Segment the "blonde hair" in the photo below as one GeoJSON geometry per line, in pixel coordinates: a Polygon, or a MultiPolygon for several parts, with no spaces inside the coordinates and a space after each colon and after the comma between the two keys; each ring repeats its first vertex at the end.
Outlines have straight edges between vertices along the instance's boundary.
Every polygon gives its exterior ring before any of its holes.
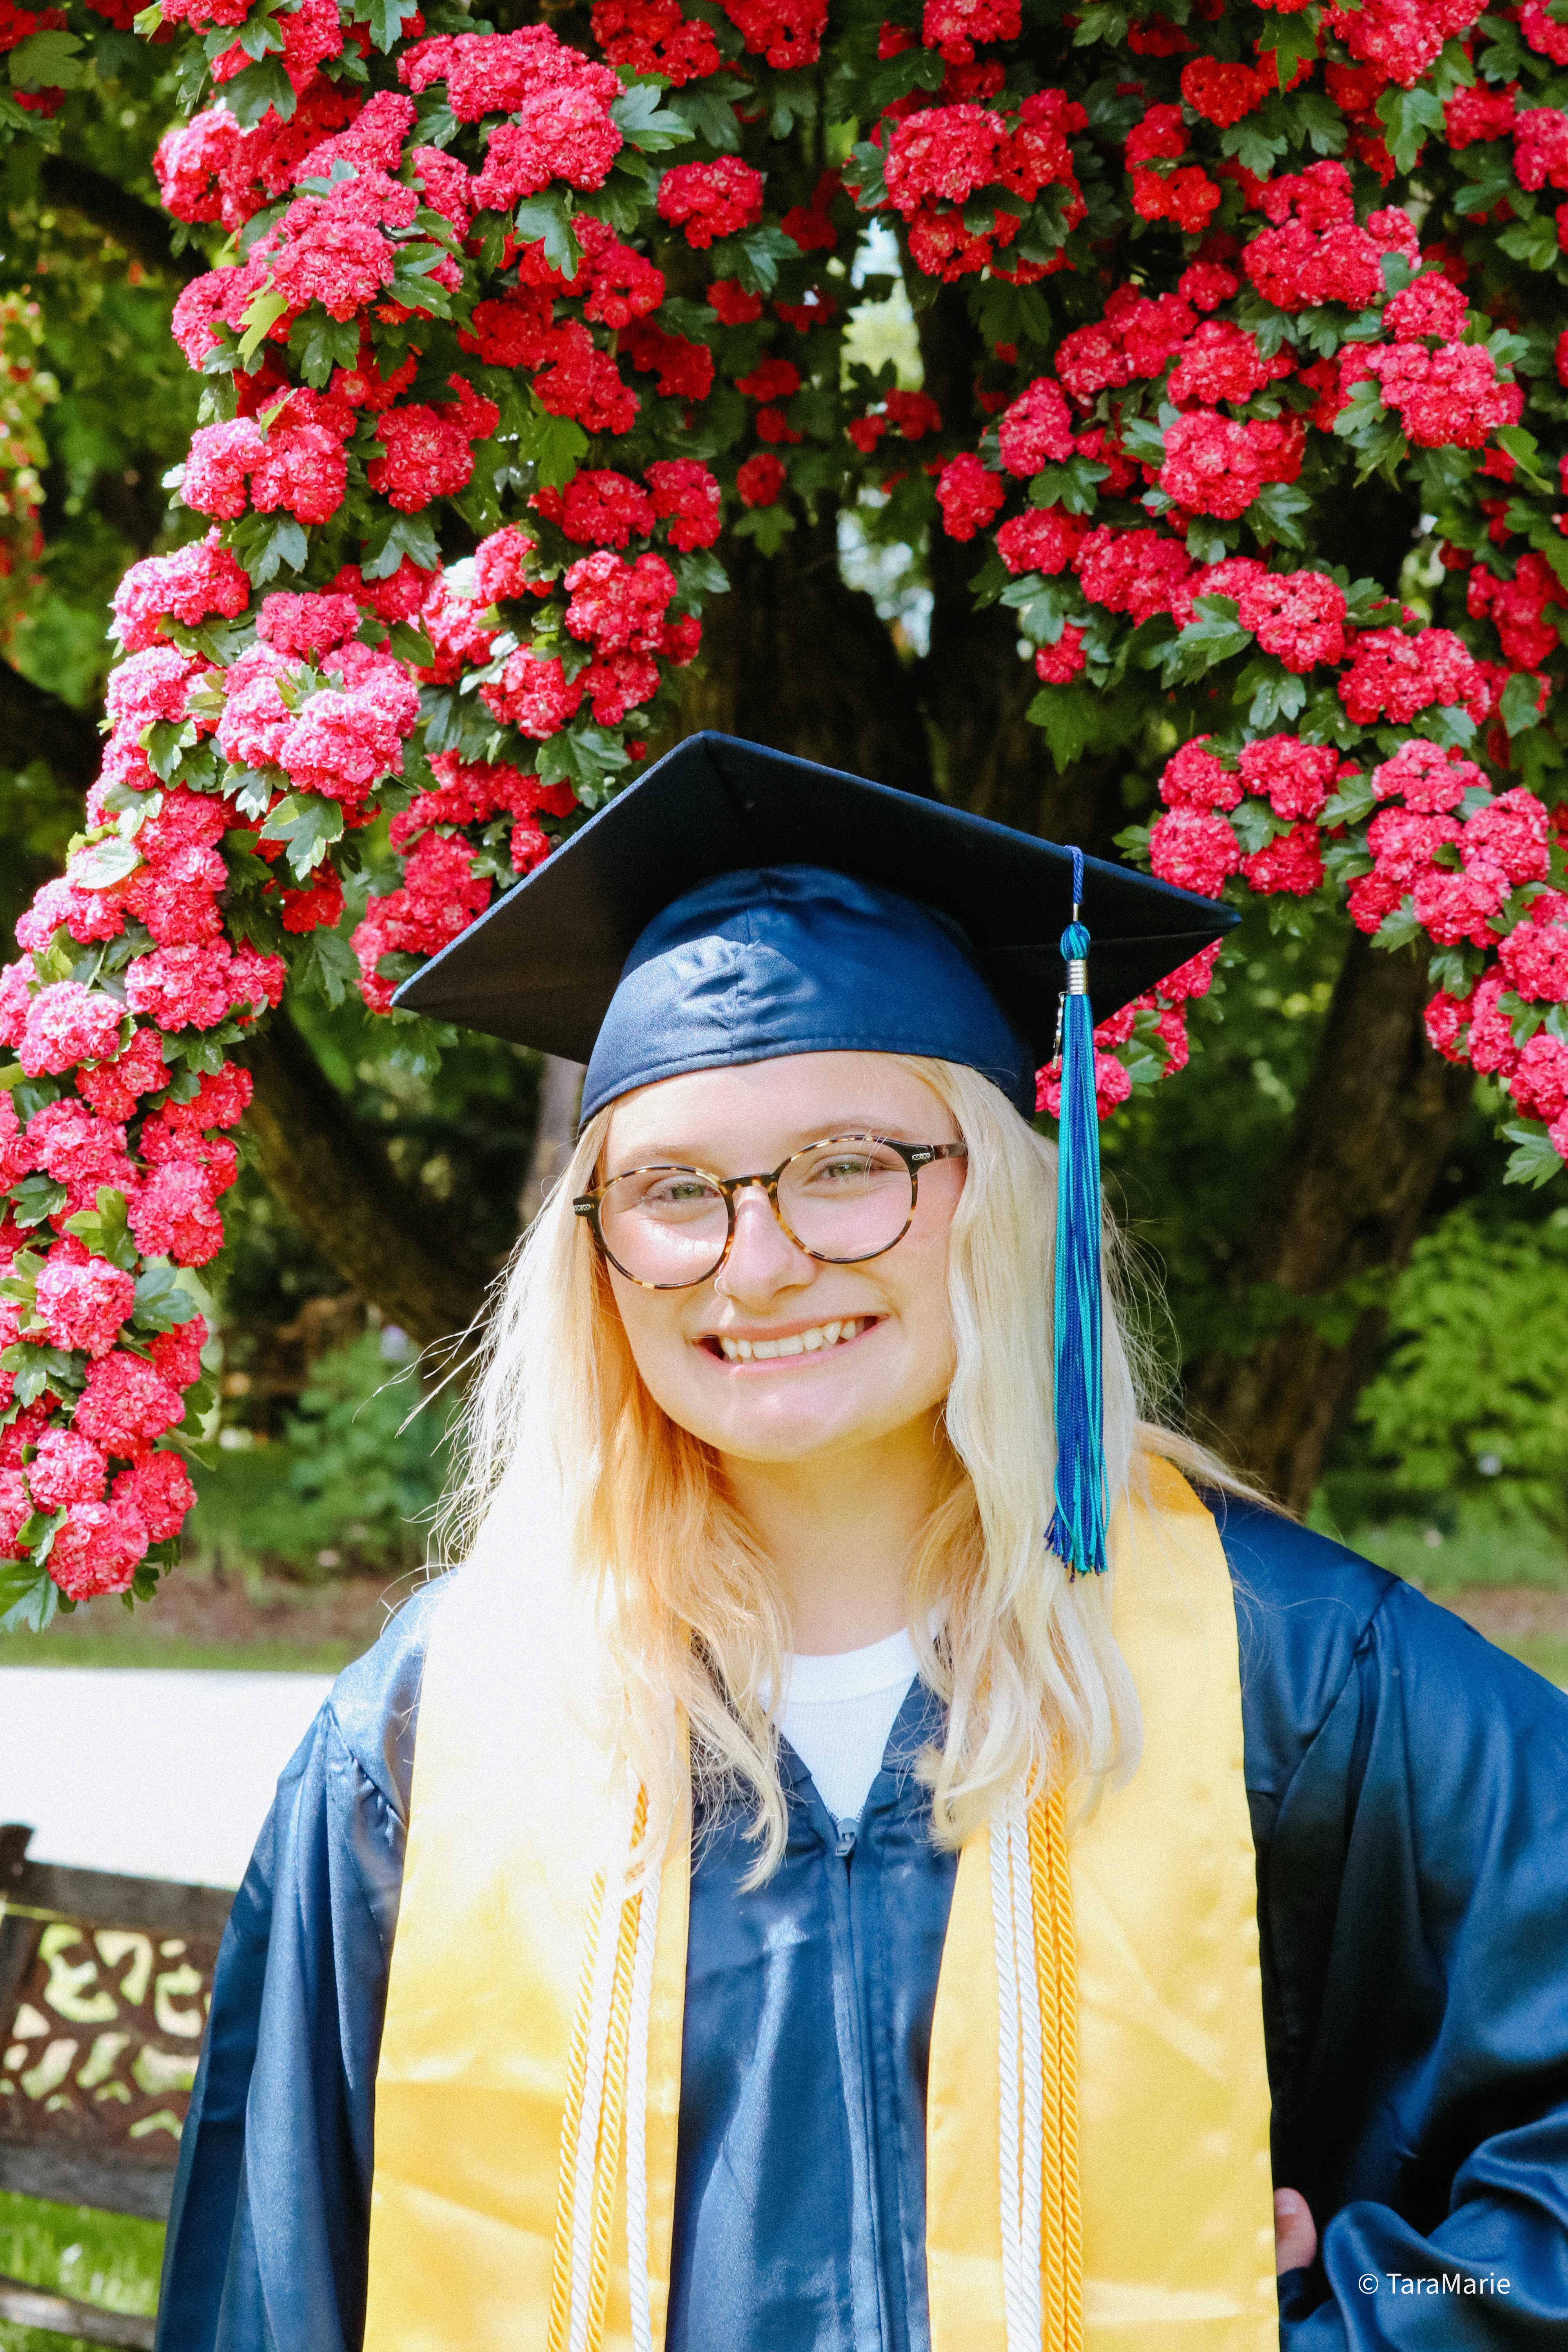
{"type": "MultiPolygon", "coordinates": [[[[541,1640],[570,1615],[576,1701],[601,1712],[601,1736],[649,1796],[645,1856],[661,1854],[695,1785],[735,1787],[754,1805],[758,1877],[777,1867],[786,1833],[769,1696],[781,1693],[792,1633],[783,1584],[729,1496],[712,1450],[667,1416],[640,1381],[603,1265],[571,1201],[594,1181],[611,1112],[590,1119],[560,1182],[520,1245],[492,1316],[461,1429],[458,1475],[438,1528],[445,1557],[470,1559],[489,1601],[505,1590],[513,1623],[541,1640]]],[[[908,1580],[908,1620],[922,1679],[948,1706],[945,1745],[923,1761],[937,1842],[956,1848],[1016,1783],[1096,1786],[1132,1769],[1142,1741],[1138,1696],[1110,1626],[1110,1576],[1071,1579],[1044,1546],[1054,1478],[1051,1315],[1057,1153],[981,1075],[948,1062],[892,1055],[950,1110],[967,1145],[966,1177],[951,1228],[948,1284],[956,1365],[943,1411],[944,1489],[918,1548],[908,1580]]],[[[1147,1416],[1152,1354],[1131,1335],[1121,1305],[1125,1253],[1109,1218],[1105,1223],[1105,1448],[1111,1505],[1140,1483],[1140,1460],[1152,1452],[1234,1486],[1215,1458],[1147,1416]]]]}

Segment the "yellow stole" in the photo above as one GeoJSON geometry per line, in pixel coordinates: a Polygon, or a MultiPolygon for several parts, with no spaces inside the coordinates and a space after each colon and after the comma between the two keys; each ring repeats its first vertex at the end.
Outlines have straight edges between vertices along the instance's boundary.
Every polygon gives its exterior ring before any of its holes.
{"type": "MultiPolygon", "coordinates": [[[[1081,2281],[1081,2325],[1051,2317],[1061,2278],[1046,2280],[1047,2343],[1077,2342],[1096,2352],[1273,2352],[1278,2341],[1268,2125],[1251,1832],[1245,1790],[1237,1629],[1229,1573],[1213,1520],[1173,1469],[1149,1462],[1150,1505],[1135,1504],[1114,1535],[1113,1628],[1141,1694],[1145,1743],[1138,1771],[1072,1829],[1060,1907],[1077,1959],[1077,2195],[1067,2146],[1068,2268],[1081,2281]]],[[[436,1621],[420,1698],[413,1815],[377,2082],[366,2352],[543,2352],[550,2340],[563,2114],[580,2095],[584,1951],[597,1901],[580,1801],[542,1790],[501,1868],[440,1824],[471,1761],[464,1738],[465,1654],[436,1621]]],[[[999,2076],[995,1846],[984,1831],[963,1848],[939,1979],[928,2086],[927,2255],[932,2352],[1019,2352],[1009,2341],[999,2178],[1007,2140],[999,2076]]],[[[655,2352],[662,2352],[670,2271],[688,1913],[689,1855],[683,1845],[662,1866],[647,2010],[646,2120],[647,2308],[655,2352]]],[[[628,2286],[625,2165],[598,2221],[606,2352],[637,2352],[628,2286]]],[[[1040,1971],[1041,2011],[1066,1988],[1063,2050],[1071,2052],[1071,1954],[1052,1982],[1040,1971]]],[[[1047,2177],[1041,2263],[1064,2259],[1047,2177]]],[[[1037,1806],[1026,1831],[1037,1862],[1049,1831],[1037,1806]]],[[[1068,2081],[1059,2105],[1070,2143],[1073,2084],[1068,2081]]],[[[625,1984],[631,1946],[623,1929],[617,1982],[625,1984]]]]}

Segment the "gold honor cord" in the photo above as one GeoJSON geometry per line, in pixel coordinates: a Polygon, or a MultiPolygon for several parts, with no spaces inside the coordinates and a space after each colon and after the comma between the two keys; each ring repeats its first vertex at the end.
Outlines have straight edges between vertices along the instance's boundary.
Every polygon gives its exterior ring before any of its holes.
{"type": "MultiPolygon", "coordinates": [[[[601,2352],[609,2281],[611,2250],[626,2097],[634,1969],[644,1897],[640,1890],[619,1902],[607,2009],[601,2020],[606,1877],[602,1872],[594,1879],[580,1987],[567,2073],[567,2096],[563,2109],[547,2352],[601,2352]],[[597,2094],[591,2171],[584,2167],[585,2110],[591,2089],[597,2094]],[[589,2252],[585,2283],[580,2252],[585,2242],[589,2252]]],[[[632,1846],[640,1842],[647,1822],[647,1790],[639,1789],[632,1828],[632,1846]]]]}
{"type": "Polygon", "coordinates": [[[1027,1838],[1042,2043],[1045,2157],[1039,2253],[1045,2302],[1045,2352],[1083,2352],[1083,2256],[1079,2166],[1076,1956],[1064,1799],[1058,1789],[1028,1808],[1027,1838]]]}

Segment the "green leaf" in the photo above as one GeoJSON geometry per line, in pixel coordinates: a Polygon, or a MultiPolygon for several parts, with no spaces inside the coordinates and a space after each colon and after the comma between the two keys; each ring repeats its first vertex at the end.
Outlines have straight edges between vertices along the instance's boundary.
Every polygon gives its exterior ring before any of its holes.
{"type": "Polygon", "coordinates": [[[425,632],[415,625],[400,621],[393,625],[387,640],[391,652],[406,664],[422,668],[433,667],[435,660],[435,650],[425,632]]]}
{"type": "Polygon", "coordinates": [[[628,144],[644,153],[654,153],[691,142],[696,132],[682,113],[661,107],[662,91],[657,85],[639,83],[629,88],[622,98],[611,103],[610,115],[628,144]]]}
{"type": "Polygon", "coordinates": [[[1157,466],[1163,462],[1165,445],[1164,430],[1155,420],[1148,417],[1125,418],[1120,428],[1120,437],[1124,449],[1142,463],[1157,466]]]}
{"type": "Polygon", "coordinates": [[[1292,72],[1303,58],[1316,58],[1319,47],[1318,10],[1312,7],[1301,12],[1267,16],[1257,38],[1259,56],[1275,53],[1278,88],[1284,92],[1292,72]]]}
{"type": "Polygon", "coordinates": [[[1294,719],[1306,704],[1306,682],[1269,657],[1260,656],[1244,668],[1232,693],[1236,706],[1248,703],[1246,724],[1254,730],[1264,730],[1294,719]]]}
{"type": "Polygon", "coordinates": [[[384,55],[389,54],[402,37],[406,21],[419,13],[419,0],[369,0],[368,8],[364,10],[362,20],[367,22],[373,45],[384,55]]]}
{"type": "Polygon", "coordinates": [[[168,782],[179,767],[181,749],[195,741],[195,730],[190,721],[153,721],[142,731],[142,747],[154,773],[162,781],[168,782]]]}
{"type": "Polygon", "coordinates": [[[281,841],[287,845],[287,862],[291,872],[301,881],[307,879],[326,856],[328,848],[342,836],[345,825],[340,803],[315,794],[290,793],[276,807],[261,827],[261,837],[281,841]]]}
{"type": "Polygon", "coordinates": [[[278,56],[270,56],[247,67],[222,87],[219,101],[243,129],[259,126],[269,110],[275,111],[282,122],[291,121],[298,104],[297,94],[278,56]]]}
{"type": "Polygon", "coordinates": [[[880,148],[868,142],[863,142],[852,148],[850,162],[853,176],[847,171],[846,175],[854,189],[857,208],[864,213],[882,210],[888,204],[885,173],[886,157],[880,148]]]}
{"type": "Polygon", "coordinates": [[[1510,677],[1501,696],[1499,709],[1510,739],[1541,724],[1540,696],[1542,680],[1531,672],[1515,672],[1510,677]]]}
{"type": "Polygon", "coordinates": [[[740,145],[740,126],[734,113],[732,100],[749,94],[750,85],[731,75],[719,74],[668,94],[669,108],[686,122],[694,135],[721,152],[738,152],[740,145]]]}
{"type": "Polygon", "coordinates": [[[133,873],[142,861],[133,840],[111,835],[73,858],[70,877],[74,887],[89,890],[107,889],[133,873]]]}
{"type": "Polygon", "coordinates": [[[269,53],[281,53],[283,47],[282,35],[268,7],[263,5],[237,29],[237,44],[246,57],[255,62],[269,53]]]}
{"type": "Polygon", "coordinates": [[[308,560],[309,544],[303,527],[289,514],[253,515],[244,518],[232,530],[229,542],[231,551],[258,587],[268,584],[286,564],[290,571],[302,571],[308,560]]]}
{"type": "Polygon", "coordinates": [[[1228,156],[1235,156],[1245,168],[1264,178],[1269,177],[1275,161],[1286,152],[1289,142],[1286,133],[1268,131],[1257,115],[1252,115],[1223,131],[1221,142],[1222,152],[1228,156]]]}
{"type": "Polygon", "coordinates": [[[1098,484],[1109,477],[1110,467],[1079,454],[1064,464],[1047,463],[1031,481],[1029,495],[1032,504],[1043,508],[1060,504],[1068,513],[1084,514],[1093,511],[1098,502],[1098,484]]]}
{"type": "Polygon", "coordinates": [[[352,370],[358,362],[360,325],[357,318],[340,322],[314,310],[299,320],[290,332],[288,347],[299,362],[303,381],[313,388],[323,389],[329,383],[335,366],[352,370]]]}
{"type": "Polygon", "coordinates": [[[1506,1126],[1504,1136],[1517,1147],[1508,1161],[1504,1173],[1504,1182],[1541,1187],[1563,1171],[1564,1162],[1552,1144],[1545,1127],[1523,1122],[1506,1126]]]}
{"type": "Polygon", "coordinates": [[[79,88],[88,78],[88,61],[78,61],[84,44],[78,35],[64,29],[45,29],[30,35],[8,52],[7,64],[11,85],[30,93],[45,88],[79,88]]]}
{"type": "Polygon", "coordinates": [[[190,1321],[197,1311],[195,1300],[182,1286],[173,1267],[161,1265],[149,1265],[136,1282],[132,1320],[143,1331],[165,1333],[190,1321]]]}
{"type": "Polygon", "coordinates": [[[98,1188],[96,1210],[79,1212],[65,1221],[65,1230],[78,1236],[92,1255],[104,1258],[124,1271],[133,1271],[140,1254],[128,1228],[128,1205],[124,1192],[106,1186],[98,1188]]]}
{"type": "Polygon", "coordinates": [[[24,1407],[34,1402],[49,1386],[65,1394],[81,1388],[84,1377],[72,1354],[46,1345],[18,1340],[0,1352],[0,1367],[13,1376],[15,1401],[24,1407]]]}
{"type": "MultiPolygon", "coordinates": [[[[1339,156],[1346,144],[1349,127],[1345,117],[1327,96],[1309,89],[1292,92],[1287,101],[1292,121],[1304,131],[1314,152],[1322,157],[1339,156]]],[[[1278,23],[1303,23],[1302,17],[1275,18],[1278,23]]]]}
{"type": "Polygon", "coordinates": [[[405,555],[422,569],[434,570],[440,562],[440,549],[429,514],[406,515],[394,512],[378,519],[362,550],[361,575],[367,580],[388,578],[395,572],[405,555]]]}
{"type": "Polygon", "coordinates": [[[1029,705],[1026,715],[1030,723],[1042,728],[1058,772],[1062,773],[1089,751],[1112,751],[1134,738],[1144,724],[1144,710],[1137,697],[1110,695],[1080,680],[1069,684],[1043,687],[1029,705]]]}
{"type": "Polygon", "coordinates": [[[0,1634],[24,1630],[41,1633],[52,1622],[59,1603],[59,1591],[42,1564],[21,1562],[0,1562],[0,1634]]]}
{"type": "Polygon", "coordinates": [[[1458,706],[1445,706],[1438,709],[1420,712],[1412,723],[1415,731],[1429,740],[1452,749],[1468,750],[1474,740],[1477,730],[1476,723],[1468,711],[1458,706]]]}
{"type": "Polygon", "coordinates": [[[721,276],[733,276],[745,290],[771,296],[776,285],[780,263],[800,260],[800,249],[793,239],[773,226],[761,226],[729,239],[714,249],[716,268],[721,276]]]}
{"type": "Polygon", "coordinates": [[[1530,219],[1514,221],[1496,237],[1497,248],[1510,258],[1519,260],[1533,270],[1542,272],[1554,268],[1559,255],[1558,231],[1551,215],[1538,215],[1530,219]]]}
{"type": "Polygon", "coordinates": [[[1239,624],[1237,600],[1225,594],[1201,595],[1194,604],[1195,618],[1184,626],[1173,641],[1159,648],[1154,656],[1160,666],[1163,684],[1168,688],[1181,683],[1191,683],[1253,642],[1251,631],[1239,624]]]}
{"type": "Polygon", "coordinates": [[[1514,457],[1518,468],[1543,488],[1552,489],[1553,486],[1550,477],[1535,463],[1540,447],[1535,436],[1521,425],[1500,427],[1494,436],[1500,446],[1514,457]]]}
{"type": "Polygon", "coordinates": [[[785,537],[795,529],[795,517],[782,502],[772,506],[750,510],[734,525],[734,536],[752,538],[763,554],[771,557],[777,554],[785,537]]]}
{"type": "Polygon", "coordinates": [[[582,266],[582,250],[572,231],[570,203],[563,191],[552,190],[525,199],[515,207],[515,232],[521,242],[542,241],[545,258],[550,268],[571,278],[582,266]]]}
{"type": "Polygon", "coordinates": [[[231,768],[226,772],[224,789],[226,797],[231,798],[240,816],[252,820],[264,815],[277,792],[284,782],[282,772],[231,768]]]}
{"type": "Polygon", "coordinates": [[[1341,824],[1357,825],[1369,817],[1376,804],[1376,798],[1370,782],[1364,777],[1356,776],[1344,779],[1334,794],[1325,803],[1319,821],[1326,827],[1341,824]]]}
{"type": "Polygon", "coordinates": [[[1518,191],[1510,147],[1504,142],[1482,142],[1446,157],[1460,179],[1452,199],[1460,214],[1470,216],[1483,216],[1491,211],[1501,198],[1513,196],[1518,191]]]}
{"type": "Polygon", "coordinates": [[[1305,533],[1300,519],[1310,510],[1310,498],[1295,484],[1277,482],[1267,484],[1247,510],[1247,520],[1257,536],[1265,542],[1271,538],[1287,546],[1300,548],[1305,545],[1305,533]]]}
{"type": "Polygon", "coordinates": [[[39,1224],[63,1209],[68,1199],[68,1188],[40,1172],[28,1175],[16,1189],[13,1197],[13,1212],[16,1224],[26,1227],[39,1224]]]}
{"type": "Polygon", "coordinates": [[[590,447],[587,435],[574,418],[555,416],[542,407],[536,396],[531,396],[529,408],[517,440],[519,460],[532,465],[536,487],[560,488],[569,482],[590,447]]]}
{"type": "Polygon", "coordinates": [[[940,89],[947,68],[937,50],[916,46],[879,63],[865,86],[869,107],[878,113],[919,88],[931,91],[940,89]]]}
{"type": "Polygon", "coordinates": [[[348,941],[331,929],[319,929],[308,934],[295,944],[290,960],[289,983],[290,991],[320,994],[331,1008],[340,1005],[359,977],[359,966],[348,941]]]}
{"type": "Polygon", "coordinates": [[[579,799],[589,808],[597,808],[608,796],[608,778],[629,765],[629,756],[620,737],[590,726],[578,730],[565,730],[541,744],[536,767],[542,782],[570,781],[579,799]]]}
{"type": "Polygon", "coordinates": [[[1419,86],[1406,90],[1393,83],[1384,87],[1376,102],[1375,112],[1384,127],[1385,140],[1399,172],[1412,171],[1428,131],[1441,133],[1444,129],[1443,102],[1431,89],[1419,86]]]}
{"type": "Polygon", "coordinates": [[[1093,0],[1093,4],[1082,11],[1078,17],[1073,37],[1074,47],[1086,47],[1097,42],[1103,42],[1117,49],[1124,47],[1128,25],[1128,13],[1125,6],[1115,5],[1115,0],[1093,0]]]}
{"type": "Polygon", "coordinates": [[[680,602],[694,612],[700,612],[705,598],[728,593],[730,586],[729,577],[721,561],[710,550],[696,550],[674,557],[680,602]]]}

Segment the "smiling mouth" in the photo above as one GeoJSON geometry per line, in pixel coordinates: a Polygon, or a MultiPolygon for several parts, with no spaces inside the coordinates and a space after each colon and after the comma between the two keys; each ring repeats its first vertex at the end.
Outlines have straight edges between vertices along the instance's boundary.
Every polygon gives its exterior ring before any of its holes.
{"type": "Polygon", "coordinates": [[[863,1317],[833,1321],[773,1340],[747,1340],[719,1334],[710,1335],[703,1344],[731,1365],[821,1354],[845,1345],[862,1335],[881,1318],[863,1317]]]}

